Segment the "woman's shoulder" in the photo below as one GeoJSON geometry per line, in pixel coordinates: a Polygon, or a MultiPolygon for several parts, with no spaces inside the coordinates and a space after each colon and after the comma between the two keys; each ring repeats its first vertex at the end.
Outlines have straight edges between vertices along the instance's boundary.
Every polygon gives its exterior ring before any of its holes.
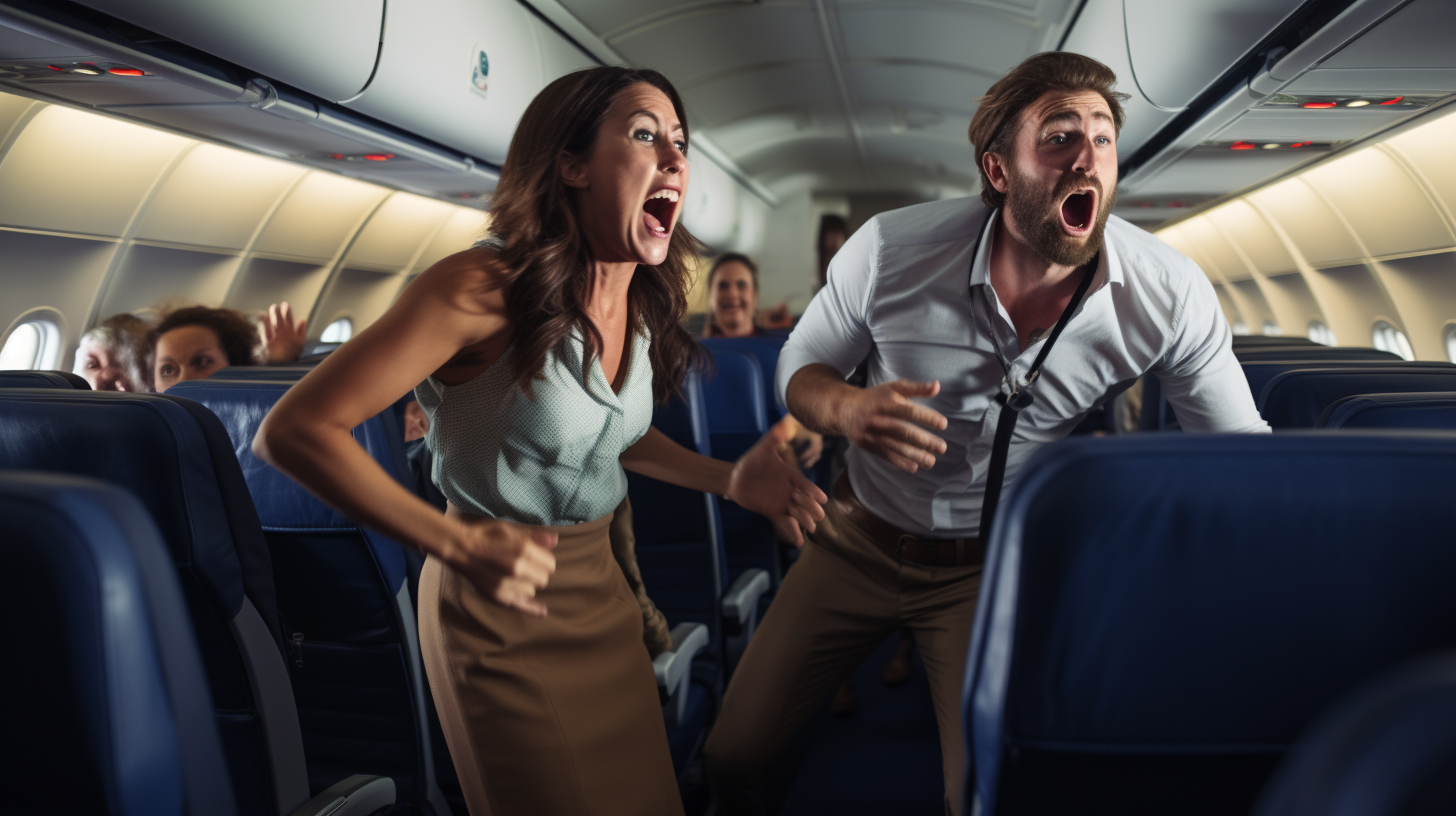
{"type": "Polygon", "coordinates": [[[406,291],[414,288],[419,295],[441,296],[472,311],[483,307],[491,311],[500,311],[504,306],[505,289],[509,277],[507,268],[500,259],[498,247],[478,245],[445,257],[433,264],[411,283],[406,291]]]}

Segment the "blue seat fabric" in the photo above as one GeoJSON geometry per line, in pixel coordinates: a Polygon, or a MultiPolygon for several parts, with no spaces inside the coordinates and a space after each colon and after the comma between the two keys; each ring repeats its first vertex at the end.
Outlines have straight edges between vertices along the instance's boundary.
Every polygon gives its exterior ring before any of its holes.
{"type": "MultiPolygon", "coordinates": [[[[406,583],[405,547],[356,524],[319,500],[294,481],[252,454],[251,445],[262,419],[292,383],[288,382],[211,379],[180,382],[172,391],[206,405],[222,422],[255,504],[274,563],[278,595],[312,796],[355,772],[393,777],[399,803],[425,803],[429,796],[424,722],[425,690],[411,667],[418,654],[417,641],[406,635],[396,602],[406,583]]],[[[398,427],[388,409],[354,428],[353,437],[398,481],[404,482],[396,468],[398,427]]]]}
{"type": "Polygon", "coordinates": [[[1261,797],[1254,816],[1369,816],[1373,814],[1443,814],[1456,813],[1456,653],[1447,651],[1430,654],[1394,669],[1349,695],[1322,718],[1301,741],[1300,747],[1277,773],[1261,797]]]}
{"type": "Polygon", "coordinates": [[[108,813],[120,816],[178,816],[201,813],[229,816],[234,813],[233,795],[195,637],[173,567],[155,525],[137,499],[119,488],[93,479],[28,471],[0,472],[0,514],[7,532],[0,540],[5,569],[0,575],[0,613],[9,623],[0,642],[12,660],[0,677],[0,692],[9,703],[6,720],[5,811],[12,813],[83,814],[108,813]]]}
{"type": "MultiPolygon", "coordinates": [[[[711,448],[715,458],[732,462],[740,457],[768,431],[770,415],[778,419],[778,414],[768,414],[765,409],[764,376],[757,358],[753,353],[720,345],[710,347],[715,369],[702,377],[702,389],[711,448]]],[[[777,537],[769,520],[761,515],[747,510],[732,501],[723,500],[720,504],[729,582],[748,569],[764,569],[770,577],[771,591],[776,589],[781,579],[777,537]]],[[[767,595],[760,602],[767,605],[767,595]]]]}
{"type": "Polygon", "coordinates": [[[769,333],[764,333],[744,338],[705,338],[699,342],[715,357],[720,350],[748,352],[758,359],[760,370],[764,380],[765,412],[770,426],[787,412],[784,408],[778,405],[774,384],[778,359],[787,336],[769,333]]]}
{"type": "Polygon", "coordinates": [[[1456,430],[1456,391],[1443,392],[1366,394],[1342,398],[1328,406],[1317,421],[1316,427],[1341,428],[1392,428],[1456,430]]]}
{"type": "Polygon", "coordinates": [[[1337,366],[1292,369],[1275,375],[1264,388],[1257,403],[1260,412],[1272,428],[1313,428],[1326,408],[1344,397],[1372,393],[1406,393],[1456,390],[1456,364],[1424,363],[1368,367],[1337,366]]]}
{"type": "MultiPolygon", "coordinates": [[[[672,626],[687,622],[706,624],[710,642],[693,663],[688,719],[679,727],[669,729],[669,741],[676,770],[680,775],[705,736],[706,725],[720,698],[725,664],[724,641],[720,609],[725,570],[717,497],[683,488],[628,472],[637,558],[647,592],[672,626]]],[[[699,375],[691,372],[683,382],[682,392],[654,409],[653,426],[676,442],[705,455],[711,454],[699,375]]]]}
{"type": "Polygon", "coordinates": [[[1399,363],[1405,361],[1394,353],[1370,348],[1346,347],[1329,347],[1318,345],[1304,347],[1255,347],[1235,351],[1235,356],[1240,362],[1321,360],[1342,361],[1374,360],[1399,363]]]}
{"type": "Polygon", "coordinates": [[[58,371],[24,370],[0,370],[0,388],[54,388],[78,390],[92,390],[84,378],[70,372],[58,371]]]}
{"type": "Polygon", "coordinates": [[[968,662],[966,724],[974,770],[970,783],[987,814],[1078,813],[1245,813],[1283,753],[1319,713],[1346,691],[1389,666],[1430,649],[1456,647],[1456,599],[1449,576],[1456,574],[1455,505],[1449,498],[1451,461],[1456,461],[1456,435],[1308,432],[1250,436],[1145,434],[1057,442],[1036,453],[1010,488],[990,548],[968,662]]]}
{"type": "Polygon", "coordinates": [[[1316,346],[1321,345],[1305,337],[1277,335],[1235,335],[1231,337],[1232,346],[1236,351],[1246,348],[1253,348],[1271,346],[1316,346]]]}
{"type": "Polygon", "coordinates": [[[276,809],[262,727],[243,657],[229,624],[249,598],[282,651],[272,564],[259,522],[225,430],[211,412],[195,402],[167,395],[37,389],[0,389],[0,407],[6,419],[0,426],[0,468],[21,468],[87,476],[120,485],[133,492],[152,516],[175,564],[202,654],[220,732],[241,814],[264,814],[276,809]]]}

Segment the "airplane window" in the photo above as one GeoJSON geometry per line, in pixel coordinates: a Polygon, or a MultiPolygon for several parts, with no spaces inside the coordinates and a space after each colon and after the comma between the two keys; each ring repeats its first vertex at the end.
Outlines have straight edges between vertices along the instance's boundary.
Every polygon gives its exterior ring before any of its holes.
{"type": "Polygon", "coordinates": [[[1232,333],[1235,335],[1249,335],[1249,330],[1247,324],[1242,321],[1234,321],[1232,324],[1232,333]]]}
{"type": "Polygon", "coordinates": [[[334,321],[325,328],[320,338],[321,343],[341,343],[346,342],[352,337],[352,320],[346,317],[334,321]]]}
{"type": "Polygon", "coordinates": [[[1403,359],[1409,361],[1415,360],[1413,350],[1405,334],[1391,324],[1383,320],[1376,322],[1373,328],[1373,345],[1378,349],[1395,353],[1403,359]]]}
{"type": "Polygon", "coordinates": [[[16,326],[0,351],[0,370],[51,369],[55,364],[55,358],[59,349],[59,330],[55,323],[47,320],[31,320],[16,326]]]}
{"type": "Polygon", "coordinates": [[[1263,335],[1283,335],[1283,330],[1279,325],[1271,320],[1266,319],[1263,324],[1263,335]]]}
{"type": "Polygon", "coordinates": [[[1326,324],[1319,320],[1311,320],[1308,329],[1308,338],[1314,342],[1328,346],[1333,346],[1337,345],[1335,337],[1332,331],[1326,324]]]}
{"type": "Polygon", "coordinates": [[[1456,362],[1456,323],[1449,323],[1445,326],[1444,333],[1444,337],[1445,345],[1449,360],[1456,362]]]}

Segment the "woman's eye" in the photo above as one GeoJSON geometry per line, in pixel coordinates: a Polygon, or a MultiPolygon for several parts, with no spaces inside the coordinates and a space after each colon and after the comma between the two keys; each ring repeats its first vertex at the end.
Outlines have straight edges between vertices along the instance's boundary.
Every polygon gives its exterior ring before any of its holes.
{"type": "Polygon", "coordinates": [[[683,141],[676,141],[675,144],[677,148],[681,153],[686,154],[688,151],[688,146],[687,142],[683,141]]]}
{"type": "Polygon", "coordinates": [[[655,140],[655,135],[649,130],[644,128],[640,128],[633,132],[633,138],[643,141],[650,142],[655,140]]]}
{"type": "Polygon", "coordinates": [[[170,365],[165,365],[160,368],[159,373],[164,377],[169,377],[175,375],[175,367],[169,364],[170,365]]]}
{"type": "Polygon", "coordinates": [[[1054,144],[1059,145],[1065,144],[1068,138],[1063,134],[1055,134],[1047,140],[1054,144]]]}

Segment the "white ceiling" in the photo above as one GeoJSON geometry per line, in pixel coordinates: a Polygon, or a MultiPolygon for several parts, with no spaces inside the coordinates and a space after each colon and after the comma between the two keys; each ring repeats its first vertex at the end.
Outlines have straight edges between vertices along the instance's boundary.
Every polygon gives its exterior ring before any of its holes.
{"type": "Polygon", "coordinates": [[[662,71],[681,92],[692,123],[747,172],[772,188],[795,179],[819,190],[850,191],[882,190],[967,191],[977,186],[974,155],[965,135],[976,101],[1000,75],[1026,57],[1057,46],[1077,4],[1074,0],[777,0],[726,2],[641,0],[560,0],[560,4],[626,61],[662,71]]]}

